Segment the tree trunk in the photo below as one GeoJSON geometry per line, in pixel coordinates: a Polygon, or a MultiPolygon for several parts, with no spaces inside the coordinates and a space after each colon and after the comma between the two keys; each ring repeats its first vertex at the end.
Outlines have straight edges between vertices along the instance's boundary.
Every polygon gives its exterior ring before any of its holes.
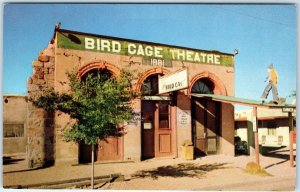
{"type": "Polygon", "coordinates": [[[92,150],[91,157],[92,155],[91,160],[92,168],[91,172],[92,170],[91,177],[91,188],[94,189],[94,144],[92,144],[92,150]]]}

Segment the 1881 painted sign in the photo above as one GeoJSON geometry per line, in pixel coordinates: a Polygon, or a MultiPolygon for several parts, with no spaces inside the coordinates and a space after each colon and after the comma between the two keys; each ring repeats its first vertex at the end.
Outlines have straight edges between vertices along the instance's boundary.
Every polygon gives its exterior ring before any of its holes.
{"type": "Polygon", "coordinates": [[[150,64],[154,65],[169,67],[168,64],[171,60],[190,62],[204,64],[209,64],[229,66],[233,66],[234,61],[233,56],[234,55],[222,53],[214,51],[206,51],[186,48],[152,43],[147,42],[143,42],[132,40],[121,39],[112,37],[108,37],[92,35],[88,34],[77,34],[74,32],[59,30],[57,35],[58,43],[58,48],[64,48],[108,53],[125,55],[134,56],[140,56],[149,61],[150,64]]]}

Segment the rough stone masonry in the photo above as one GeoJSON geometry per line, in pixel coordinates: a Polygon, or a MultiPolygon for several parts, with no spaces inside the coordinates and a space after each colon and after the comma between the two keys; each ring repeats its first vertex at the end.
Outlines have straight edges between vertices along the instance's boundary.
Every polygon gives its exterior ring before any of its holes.
{"type": "MultiPolygon", "coordinates": [[[[55,140],[54,135],[54,112],[48,111],[36,107],[29,101],[28,106],[27,127],[27,160],[29,168],[37,167],[41,167],[54,162],[54,144],[55,140]]],[[[54,44],[49,44],[47,48],[40,52],[37,58],[37,60],[32,63],[33,67],[33,72],[31,77],[27,81],[27,95],[30,101],[36,99],[41,94],[54,88],[55,54],[54,44]]]]}

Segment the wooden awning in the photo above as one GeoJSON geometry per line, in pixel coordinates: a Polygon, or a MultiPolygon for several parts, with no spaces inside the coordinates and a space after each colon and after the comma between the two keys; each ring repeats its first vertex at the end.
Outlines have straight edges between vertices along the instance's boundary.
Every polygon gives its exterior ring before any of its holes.
{"type": "Polygon", "coordinates": [[[211,94],[193,94],[192,92],[191,96],[194,97],[200,98],[217,101],[225,103],[235,104],[240,105],[252,107],[267,108],[275,108],[279,109],[286,108],[291,108],[295,109],[296,107],[296,105],[288,104],[281,104],[265,103],[261,101],[241,98],[230,96],[219,95],[211,94]]]}

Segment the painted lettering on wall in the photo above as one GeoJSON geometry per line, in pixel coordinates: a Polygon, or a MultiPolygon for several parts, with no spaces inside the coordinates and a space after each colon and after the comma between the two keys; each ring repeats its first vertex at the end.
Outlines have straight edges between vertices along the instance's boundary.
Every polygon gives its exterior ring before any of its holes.
{"type": "Polygon", "coordinates": [[[74,49],[100,52],[133,56],[140,56],[149,61],[147,64],[155,66],[165,66],[169,67],[172,66],[164,62],[171,61],[180,61],[197,63],[208,64],[222,65],[229,66],[233,66],[234,61],[232,55],[222,53],[214,51],[206,51],[191,49],[185,48],[187,49],[172,46],[162,45],[157,45],[152,43],[131,41],[129,40],[122,40],[106,37],[100,37],[77,34],[70,34],[66,32],[59,32],[58,35],[58,47],[63,48],[74,49]],[[74,37],[78,39],[74,43],[74,37]],[[68,37],[72,36],[72,38],[68,37]]]}

